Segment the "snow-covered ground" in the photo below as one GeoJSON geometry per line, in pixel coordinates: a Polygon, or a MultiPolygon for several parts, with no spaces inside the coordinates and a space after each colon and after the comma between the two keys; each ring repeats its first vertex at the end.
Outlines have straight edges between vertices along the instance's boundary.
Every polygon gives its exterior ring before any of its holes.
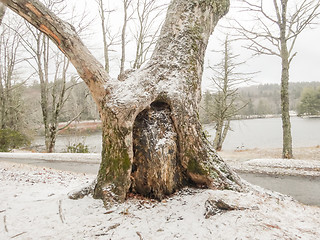
{"type": "Polygon", "coordinates": [[[229,162],[230,166],[236,171],[243,172],[258,173],[273,174],[280,175],[303,176],[315,176],[320,177],[320,161],[312,160],[285,159],[253,159],[241,162],[234,162],[236,161],[229,162]]]}
{"type": "Polygon", "coordinates": [[[279,239],[320,239],[320,208],[303,205],[289,197],[265,191],[256,187],[257,191],[251,191],[247,193],[239,193],[231,191],[219,191],[186,189],[161,202],[156,202],[143,199],[132,199],[119,206],[111,212],[104,209],[101,200],[96,200],[89,196],[79,200],[69,200],[66,193],[90,183],[96,176],[61,171],[2,161],[0,165],[0,239],[138,239],[279,239]],[[239,210],[222,212],[205,219],[205,202],[209,199],[221,200],[239,210]]]}

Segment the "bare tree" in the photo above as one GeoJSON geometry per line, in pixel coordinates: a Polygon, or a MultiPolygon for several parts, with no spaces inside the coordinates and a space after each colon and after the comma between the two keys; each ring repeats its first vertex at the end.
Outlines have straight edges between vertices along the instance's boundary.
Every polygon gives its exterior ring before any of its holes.
{"type": "Polygon", "coordinates": [[[109,55],[110,49],[112,46],[117,45],[120,43],[118,39],[118,33],[114,34],[111,32],[109,23],[110,15],[114,10],[109,9],[105,9],[104,5],[103,0],[96,0],[99,8],[99,12],[101,21],[101,26],[103,39],[104,55],[105,69],[109,74],[110,70],[110,59],[109,55]]]}
{"type": "MultiPolygon", "coordinates": [[[[58,120],[65,102],[67,101],[68,95],[68,91],[73,87],[71,86],[67,87],[67,73],[69,66],[69,60],[59,51],[52,46],[49,38],[43,33],[33,28],[29,25],[25,25],[31,34],[31,38],[29,41],[24,38],[23,45],[32,57],[36,64],[32,61],[28,61],[31,67],[32,66],[38,77],[40,82],[41,98],[40,102],[42,113],[42,117],[44,128],[44,132],[46,151],[50,153],[54,151],[57,135],[59,131],[66,127],[58,128],[58,120]]],[[[57,7],[64,1],[54,1],[48,0],[45,5],[50,9],[55,9],[60,12],[62,11],[64,7],[57,7]]]]}
{"type": "Polygon", "coordinates": [[[35,46],[29,41],[24,41],[23,44],[32,57],[36,64],[32,61],[29,61],[30,65],[33,66],[35,72],[36,72],[40,82],[41,96],[40,104],[41,106],[44,129],[46,152],[53,152],[58,131],[58,120],[63,106],[67,98],[67,93],[68,89],[66,85],[67,79],[67,73],[69,65],[69,60],[61,55],[61,53],[53,52],[51,48],[49,39],[46,35],[39,31],[32,29],[31,26],[27,26],[34,39],[30,40],[35,42],[35,46]],[[55,72],[50,72],[51,68],[55,72]]]}
{"type": "Polygon", "coordinates": [[[214,76],[210,78],[215,88],[214,101],[212,111],[210,112],[213,116],[214,121],[216,125],[216,129],[214,141],[214,147],[217,151],[221,150],[224,141],[230,128],[230,123],[231,119],[237,115],[241,109],[245,107],[247,103],[242,103],[238,92],[239,86],[251,80],[252,73],[243,73],[238,71],[239,67],[245,63],[238,61],[239,56],[232,53],[231,45],[231,41],[227,36],[223,44],[224,49],[220,52],[223,57],[221,61],[215,65],[210,67],[214,76]]]}
{"type": "Polygon", "coordinates": [[[215,189],[231,189],[238,190],[243,189],[243,184],[237,176],[223,161],[212,148],[202,131],[198,116],[198,109],[201,93],[200,89],[204,56],[210,35],[218,21],[228,10],[230,2],[223,0],[205,1],[173,0],[169,6],[168,13],[153,55],[145,67],[129,74],[121,81],[111,79],[103,67],[92,55],[83,44],[71,25],[60,19],[46,8],[38,0],[0,0],[10,8],[26,19],[37,28],[46,33],[71,61],[81,77],[87,84],[98,107],[103,125],[103,142],[102,159],[95,189],[94,197],[103,199],[106,207],[110,207],[114,202],[121,202],[125,200],[128,192],[134,192],[160,199],[182,187],[188,185],[207,187],[215,189]]]}
{"type": "Polygon", "coordinates": [[[6,23],[2,24],[2,27],[0,35],[0,128],[2,129],[9,128],[18,131],[22,130],[24,128],[23,113],[23,103],[21,97],[20,88],[24,85],[26,81],[19,81],[17,69],[24,59],[21,55],[20,46],[21,40],[20,36],[15,30],[21,28],[22,23],[12,16],[7,16],[11,19],[5,22],[16,23],[13,28],[9,27],[6,23]]]}
{"type": "Polygon", "coordinates": [[[315,19],[319,16],[319,12],[320,0],[306,0],[293,2],[286,0],[272,0],[272,9],[268,9],[267,5],[270,1],[258,0],[260,1],[240,0],[244,5],[241,10],[247,13],[255,13],[254,27],[249,28],[238,22],[238,30],[249,42],[248,48],[257,54],[261,54],[275,56],[281,58],[282,71],[281,72],[281,101],[282,117],[283,139],[283,151],[282,156],[285,158],[293,158],[292,146],[291,125],[289,111],[289,94],[288,90],[289,82],[289,71],[291,62],[296,55],[294,49],[297,38],[310,24],[314,23],[315,19]]]}
{"type": "Polygon", "coordinates": [[[120,72],[119,76],[122,76],[124,73],[124,67],[126,59],[126,50],[127,38],[126,40],[127,28],[128,22],[129,22],[133,15],[133,12],[130,13],[129,10],[133,0],[122,0],[123,6],[123,13],[124,13],[122,29],[121,36],[121,53],[120,68],[120,72]]]}
{"type": "Polygon", "coordinates": [[[136,51],[134,63],[132,68],[136,69],[140,68],[143,63],[147,60],[147,55],[150,51],[151,47],[156,43],[156,39],[158,35],[161,28],[161,22],[159,21],[159,17],[163,12],[166,5],[163,4],[159,5],[156,0],[138,0],[136,5],[137,19],[135,26],[137,28],[134,36],[136,43],[136,51]]]}

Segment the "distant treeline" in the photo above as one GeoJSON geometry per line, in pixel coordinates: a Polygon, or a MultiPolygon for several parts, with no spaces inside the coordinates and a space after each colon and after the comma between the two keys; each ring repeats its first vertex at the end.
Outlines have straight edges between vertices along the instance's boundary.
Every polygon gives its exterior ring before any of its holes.
{"type": "MultiPolygon", "coordinates": [[[[255,85],[247,87],[239,88],[239,99],[237,100],[240,105],[246,104],[244,108],[239,111],[239,117],[257,116],[274,115],[281,114],[280,91],[280,84],[264,84],[262,85],[255,85]]],[[[290,110],[298,113],[300,103],[302,94],[305,89],[320,89],[320,82],[299,82],[297,83],[290,83],[289,86],[290,106],[290,110]]],[[[208,91],[203,94],[201,105],[200,113],[200,117],[203,123],[208,123],[213,122],[213,118],[210,115],[210,109],[214,109],[214,103],[213,98],[214,94],[208,91]]]]}

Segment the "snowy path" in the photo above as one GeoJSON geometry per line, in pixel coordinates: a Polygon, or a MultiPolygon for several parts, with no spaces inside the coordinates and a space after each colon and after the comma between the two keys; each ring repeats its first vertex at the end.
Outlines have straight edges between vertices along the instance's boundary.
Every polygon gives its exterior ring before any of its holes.
{"type": "Polygon", "coordinates": [[[99,165],[99,163],[88,163],[82,162],[64,161],[46,160],[38,159],[40,160],[35,159],[13,158],[0,158],[0,161],[10,162],[14,163],[27,164],[39,167],[43,167],[50,168],[63,171],[69,171],[77,173],[96,174],[98,173],[99,165]]]}
{"type": "Polygon", "coordinates": [[[49,154],[43,153],[0,153],[0,161],[4,161],[11,162],[34,165],[35,166],[42,167],[51,168],[64,171],[70,171],[78,173],[97,174],[99,166],[101,159],[100,154],[81,154],[59,153],[53,153],[49,154]]]}
{"type": "Polygon", "coordinates": [[[20,152],[16,152],[12,153],[0,152],[0,159],[30,159],[37,160],[58,161],[69,161],[73,162],[92,163],[98,163],[99,165],[101,158],[101,154],[93,153],[42,153],[20,152]]]}

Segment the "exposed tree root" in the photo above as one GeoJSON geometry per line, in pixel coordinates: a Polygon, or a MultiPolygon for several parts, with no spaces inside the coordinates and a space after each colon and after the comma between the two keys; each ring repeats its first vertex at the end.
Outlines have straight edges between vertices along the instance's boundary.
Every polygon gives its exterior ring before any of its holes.
{"type": "Polygon", "coordinates": [[[74,200],[81,199],[86,196],[92,194],[93,194],[94,190],[97,180],[94,180],[91,184],[80,189],[69,192],[68,195],[69,198],[74,200]]]}

